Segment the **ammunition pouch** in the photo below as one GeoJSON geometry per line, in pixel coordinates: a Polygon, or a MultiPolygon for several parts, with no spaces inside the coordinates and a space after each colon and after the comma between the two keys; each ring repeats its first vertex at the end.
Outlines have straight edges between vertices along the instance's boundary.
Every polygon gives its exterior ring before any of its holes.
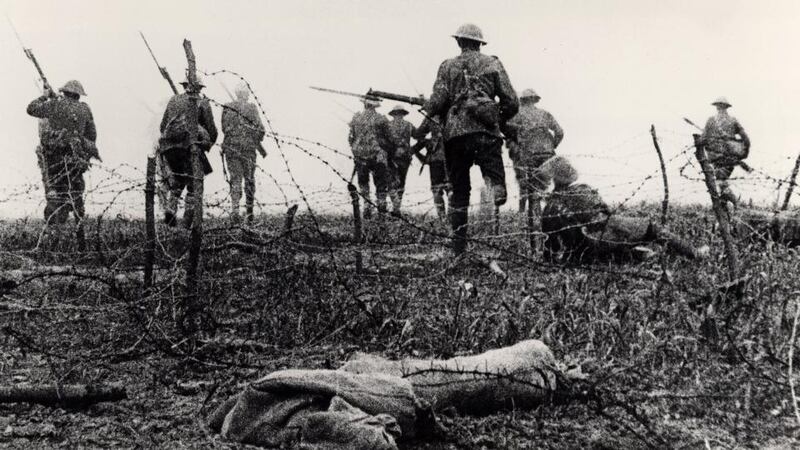
{"type": "Polygon", "coordinates": [[[498,105],[491,99],[487,97],[481,96],[467,99],[463,106],[468,114],[474,118],[477,121],[488,128],[492,128],[498,124],[500,116],[498,105]]]}

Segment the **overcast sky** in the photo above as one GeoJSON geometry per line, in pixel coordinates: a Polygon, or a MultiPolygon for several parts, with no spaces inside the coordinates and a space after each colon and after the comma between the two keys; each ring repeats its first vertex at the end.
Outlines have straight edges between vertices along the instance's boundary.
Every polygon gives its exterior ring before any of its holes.
{"type": "MultiPolygon", "coordinates": [[[[647,130],[655,123],[667,160],[675,201],[704,200],[702,184],[681,178],[677,171],[688,159],[678,154],[690,144],[692,128],[681,120],[685,115],[701,125],[714,110],[709,104],[717,96],[726,95],[753,142],[750,164],[778,178],[786,177],[800,148],[796,143],[800,71],[795,52],[800,42],[800,2],[690,1],[321,1],[21,1],[0,2],[56,87],[73,78],[83,82],[98,127],[98,146],[108,168],[128,164],[111,186],[106,170],[95,168],[89,176],[90,185],[106,194],[95,196],[95,214],[109,201],[108,193],[138,178],[156,135],[154,129],[170,91],[158,73],[137,32],[144,31],[162,64],[178,79],[186,66],[181,40],[192,40],[200,70],[228,69],[244,75],[253,86],[277,132],[321,142],[348,153],[346,121],[360,106],[357,100],[308,90],[309,84],[360,92],[370,88],[429,96],[439,62],[459,52],[451,35],[462,22],[473,22],[481,26],[489,43],[483,51],[500,57],[516,89],[535,88],[542,97],[541,106],[552,112],[567,134],[558,152],[573,158],[585,181],[595,184],[610,201],[625,201],[647,175],[658,174],[658,164],[647,130]]],[[[19,196],[15,194],[39,180],[34,149],[37,140],[36,121],[25,114],[26,105],[38,95],[35,70],[25,58],[6,20],[0,26],[0,84],[5,90],[0,107],[0,196],[25,201],[0,204],[1,215],[39,214],[41,192],[19,196]]],[[[288,146],[283,148],[295,179],[307,190],[313,207],[323,210],[345,210],[344,184],[327,166],[288,146]],[[323,193],[332,184],[333,194],[323,193]]],[[[293,199],[298,197],[275,144],[264,142],[270,154],[259,163],[293,199]]],[[[776,185],[753,173],[737,183],[738,191],[761,202],[774,201],[776,185]]],[[[410,203],[429,199],[427,171],[419,177],[416,162],[409,174],[410,203]]],[[[283,201],[275,182],[259,171],[258,199],[269,204],[283,201]]],[[[348,177],[352,167],[350,160],[313,145],[308,148],[348,177]]],[[[660,178],[655,177],[628,201],[661,199],[660,178]]],[[[208,178],[208,192],[225,187],[217,148],[210,156],[216,172],[208,178]]],[[[141,202],[138,191],[117,200],[120,213],[134,215],[141,202]]],[[[215,79],[206,79],[208,97],[227,102],[226,94],[215,79]]],[[[217,77],[232,88],[238,80],[229,75],[217,77]]],[[[507,170],[509,185],[514,185],[513,171],[507,170]]],[[[418,124],[422,118],[415,113],[408,118],[418,124]]],[[[381,112],[387,112],[394,104],[384,103],[381,112]]]]}

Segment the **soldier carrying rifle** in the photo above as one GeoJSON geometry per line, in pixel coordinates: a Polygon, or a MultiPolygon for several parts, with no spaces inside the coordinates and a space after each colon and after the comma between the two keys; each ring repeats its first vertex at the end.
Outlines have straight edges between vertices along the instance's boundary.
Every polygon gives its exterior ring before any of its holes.
{"type": "MultiPolygon", "coordinates": [[[[189,142],[190,131],[187,121],[189,110],[192,106],[188,91],[174,96],[169,100],[160,125],[161,136],[159,142],[159,152],[164,159],[171,173],[169,198],[167,207],[165,211],[165,223],[170,226],[177,226],[177,210],[180,197],[185,187],[187,193],[183,224],[185,228],[190,229],[193,221],[193,208],[187,205],[192,205],[194,189],[191,150],[193,145],[198,145],[202,151],[201,158],[204,175],[208,175],[212,170],[205,153],[210,150],[217,138],[217,132],[211,108],[207,99],[202,99],[198,106],[197,142],[189,142]]],[[[186,91],[190,83],[188,78],[180,83],[186,91]]],[[[204,87],[203,82],[198,79],[199,87],[204,87]]]]}
{"type": "Polygon", "coordinates": [[[84,196],[85,185],[83,175],[90,168],[90,158],[100,159],[96,144],[97,134],[91,110],[87,104],[80,101],[80,96],[86,95],[81,83],[76,80],[70,80],[59,90],[62,95],[56,95],[46,83],[43,95],[32,101],[27,108],[27,113],[34,117],[47,120],[47,125],[40,130],[42,160],[46,177],[45,184],[47,201],[44,212],[45,219],[60,224],[65,223],[71,209],[79,223],[85,215],[84,196]]]}
{"type": "Polygon", "coordinates": [[[396,215],[400,214],[408,170],[411,164],[413,156],[412,149],[410,141],[416,130],[412,124],[403,118],[409,113],[402,105],[396,105],[389,113],[393,120],[388,123],[394,140],[394,143],[397,148],[392,159],[394,172],[393,177],[393,184],[390,194],[393,205],[393,209],[392,213],[396,215]]]}
{"type": "Polygon", "coordinates": [[[430,116],[443,119],[446,164],[453,189],[450,218],[454,235],[453,250],[456,256],[463,254],[467,246],[467,229],[470,192],[470,169],[472,165],[478,165],[486,179],[490,181],[497,208],[506,202],[505,175],[501,152],[503,137],[501,129],[519,110],[519,101],[502,64],[498,58],[482,54],[479,47],[486,44],[480,29],[471,23],[460,27],[453,36],[462,52],[457,57],[444,61],[439,69],[431,97],[423,108],[430,116]]]}
{"type": "Polygon", "coordinates": [[[247,223],[252,222],[255,197],[255,184],[256,150],[265,158],[266,152],[260,144],[265,135],[265,130],[256,105],[248,101],[250,91],[246,84],[242,84],[235,89],[236,99],[225,105],[222,114],[222,129],[224,136],[222,147],[230,176],[230,191],[232,206],[232,219],[237,222],[239,218],[239,206],[242,194],[242,185],[244,181],[246,214],[245,219],[247,223]]]}
{"type": "Polygon", "coordinates": [[[734,206],[738,205],[739,197],[733,193],[728,182],[734,168],[748,157],[750,148],[750,139],[742,126],[736,118],[729,115],[727,111],[731,106],[730,102],[724,97],[720,97],[711,104],[717,108],[717,114],[708,119],[702,134],[700,142],[705,145],[710,162],[714,167],[714,175],[720,187],[720,196],[725,203],[729,202],[734,206]]]}
{"type": "MultiPolygon", "coordinates": [[[[362,100],[364,105],[364,110],[355,113],[349,125],[349,134],[348,139],[354,158],[354,170],[362,197],[368,200],[370,195],[370,176],[375,186],[376,192],[376,203],[379,215],[386,212],[386,199],[391,185],[390,158],[396,150],[387,118],[375,110],[381,104],[379,99],[369,96],[364,96],[362,100]]],[[[364,212],[365,218],[370,218],[372,209],[370,204],[364,212]]]]}

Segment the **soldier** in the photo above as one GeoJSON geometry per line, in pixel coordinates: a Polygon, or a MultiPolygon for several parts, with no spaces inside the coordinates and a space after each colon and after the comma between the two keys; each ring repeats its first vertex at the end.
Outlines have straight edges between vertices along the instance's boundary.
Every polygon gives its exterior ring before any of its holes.
{"type": "Polygon", "coordinates": [[[717,114],[708,119],[700,140],[705,144],[709,160],[714,167],[715,178],[719,184],[721,198],[725,201],[730,201],[734,206],[738,205],[739,197],[733,193],[728,182],[734,168],[742,161],[748,157],[750,148],[750,139],[737,119],[727,113],[727,109],[732,106],[725,97],[720,97],[711,104],[717,108],[717,114]]]}
{"type": "Polygon", "coordinates": [[[515,136],[515,140],[508,140],[509,155],[513,163],[520,190],[519,212],[523,213],[526,209],[526,203],[537,216],[541,214],[540,198],[542,193],[547,187],[547,181],[539,176],[537,169],[545,161],[555,155],[555,150],[563,139],[564,135],[562,128],[549,112],[535,107],[541,98],[533,89],[527,89],[520,94],[520,111],[508,122],[508,127],[514,130],[511,134],[515,136]]]}
{"type": "MultiPolygon", "coordinates": [[[[348,139],[354,158],[354,171],[356,175],[362,197],[368,201],[370,194],[370,175],[375,186],[376,194],[376,203],[379,214],[386,213],[386,198],[389,192],[391,176],[389,169],[389,155],[393,154],[395,150],[388,119],[375,110],[380,104],[379,99],[371,97],[363,98],[364,110],[356,113],[349,124],[349,135],[348,139]]],[[[372,205],[367,205],[364,214],[364,218],[371,218],[372,205]]]]}
{"type": "Polygon", "coordinates": [[[394,169],[393,180],[394,185],[390,196],[393,203],[393,214],[399,215],[400,213],[407,175],[412,160],[413,154],[411,150],[410,140],[415,131],[415,127],[409,122],[404,120],[404,116],[408,115],[408,111],[401,105],[397,105],[388,113],[392,118],[389,124],[396,150],[392,159],[392,168],[394,169]]]}
{"type": "Polygon", "coordinates": [[[97,135],[92,113],[88,105],[80,100],[80,96],[86,94],[81,84],[75,80],[70,80],[59,90],[62,95],[57,97],[47,86],[43,95],[31,102],[27,108],[27,114],[40,119],[48,119],[44,127],[40,121],[40,142],[43,166],[46,173],[45,187],[47,199],[44,215],[46,220],[61,224],[66,222],[71,208],[78,223],[82,220],[85,213],[83,196],[85,187],[83,175],[89,168],[91,158],[100,159],[95,143],[97,135]]]}
{"type": "MultiPolygon", "coordinates": [[[[212,170],[205,153],[209,151],[217,137],[217,130],[215,125],[211,108],[208,100],[200,99],[198,106],[198,119],[197,140],[193,143],[189,143],[189,131],[187,121],[187,116],[191,103],[191,97],[187,91],[173,96],[167,104],[160,126],[159,152],[168,166],[171,176],[169,182],[170,190],[168,202],[165,213],[165,223],[170,226],[177,226],[177,221],[176,217],[179,200],[184,187],[187,191],[183,224],[186,229],[190,228],[193,221],[193,210],[191,206],[193,202],[194,182],[191,151],[193,145],[198,145],[201,150],[201,159],[204,175],[208,175],[212,170]]],[[[189,84],[188,78],[181,83],[185,91],[189,84]]],[[[200,88],[204,87],[199,78],[200,88]]]]}
{"type": "Polygon", "coordinates": [[[428,165],[430,177],[430,181],[434,204],[436,208],[439,219],[443,221],[446,220],[445,192],[449,195],[451,190],[445,165],[445,158],[444,145],[441,125],[429,117],[426,117],[420,126],[415,131],[413,136],[416,141],[413,153],[417,154],[417,148],[425,147],[427,152],[422,163],[428,165]],[[426,136],[430,133],[431,137],[426,140],[426,136]]]}
{"type": "Polygon", "coordinates": [[[576,183],[579,174],[565,157],[556,156],[544,162],[540,168],[541,173],[554,183],[554,189],[548,199],[542,215],[541,226],[547,237],[545,244],[545,254],[546,258],[569,262],[580,262],[598,259],[632,259],[651,256],[654,252],[639,245],[652,242],[666,245],[667,250],[690,259],[703,258],[709,255],[709,246],[696,248],[647,219],[620,216],[613,213],[597,191],[589,185],[576,183]]]}
{"type": "Polygon", "coordinates": [[[232,218],[237,222],[239,218],[239,205],[242,194],[242,181],[244,181],[244,189],[246,201],[246,220],[249,224],[253,219],[253,213],[255,186],[256,150],[265,158],[266,153],[261,145],[261,141],[265,135],[265,130],[257,108],[255,104],[248,102],[250,92],[248,87],[243,84],[236,88],[235,92],[237,99],[225,105],[222,114],[222,130],[225,136],[222,145],[223,152],[230,176],[230,192],[232,204],[232,218]]]}
{"type": "Polygon", "coordinates": [[[518,112],[519,104],[518,98],[502,65],[498,58],[481,54],[480,47],[486,44],[481,31],[475,24],[465,24],[460,27],[453,36],[461,50],[461,55],[445,61],[440,65],[431,97],[424,106],[429,115],[439,117],[445,125],[444,134],[446,164],[450,181],[453,187],[450,218],[454,236],[452,247],[456,256],[463,254],[467,245],[468,210],[470,195],[470,169],[473,164],[479,165],[485,178],[490,180],[497,208],[506,202],[505,175],[501,153],[502,141],[501,127],[518,112]]]}

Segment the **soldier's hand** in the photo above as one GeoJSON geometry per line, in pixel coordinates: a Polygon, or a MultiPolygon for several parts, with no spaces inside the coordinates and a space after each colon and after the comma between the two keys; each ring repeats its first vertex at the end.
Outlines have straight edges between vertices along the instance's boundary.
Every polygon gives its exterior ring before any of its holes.
{"type": "Polygon", "coordinates": [[[56,96],[54,92],[50,87],[49,85],[45,85],[43,89],[43,96],[48,98],[52,98],[56,96]]]}

